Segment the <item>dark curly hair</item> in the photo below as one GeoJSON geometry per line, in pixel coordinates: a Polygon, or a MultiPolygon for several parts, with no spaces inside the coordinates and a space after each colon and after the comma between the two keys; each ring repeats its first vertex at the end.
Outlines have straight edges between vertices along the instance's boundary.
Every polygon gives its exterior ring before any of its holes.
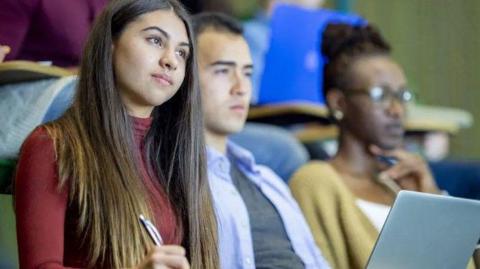
{"type": "Polygon", "coordinates": [[[323,93],[326,98],[328,91],[334,88],[342,90],[351,86],[350,68],[353,62],[362,57],[377,55],[389,55],[391,50],[389,44],[384,39],[376,27],[372,25],[355,26],[347,24],[329,24],[324,31],[321,50],[322,54],[326,60],[326,63],[323,72],[323,93]]]}

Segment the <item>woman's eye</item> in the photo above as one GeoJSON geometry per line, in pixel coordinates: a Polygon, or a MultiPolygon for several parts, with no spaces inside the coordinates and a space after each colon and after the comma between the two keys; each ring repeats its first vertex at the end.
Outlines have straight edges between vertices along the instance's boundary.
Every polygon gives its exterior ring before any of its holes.
{"type": "Polygon", "coordinates": [[[184,59],[186,59],[188,57],[188,53],[184,50],[182,49],[177,51],[177,55],[184,59]]]}
{"type": "Polygon", "coordinates": [[[153,44],[158,46],[162,46],[163,43],[161,38],[155,37],[150,37],[146,39],[148,40],[147,41],[153,44]]]}

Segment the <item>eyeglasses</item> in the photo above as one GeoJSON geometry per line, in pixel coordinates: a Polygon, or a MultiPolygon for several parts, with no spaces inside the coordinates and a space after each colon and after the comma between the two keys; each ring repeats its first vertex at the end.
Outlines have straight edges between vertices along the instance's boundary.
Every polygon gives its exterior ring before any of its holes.
{"type": "Polygon", "coordinates": [[[376,86],[367,89],[346,90],[343,92],[347,95],[368,95],[371,101],[384,107],[388,107],[394,99],[395,100],[402,104],[405,104],[413,100],[414,96],[410,90],[406,89],[401,89],[394,91],[386,87],[376,86]]]}

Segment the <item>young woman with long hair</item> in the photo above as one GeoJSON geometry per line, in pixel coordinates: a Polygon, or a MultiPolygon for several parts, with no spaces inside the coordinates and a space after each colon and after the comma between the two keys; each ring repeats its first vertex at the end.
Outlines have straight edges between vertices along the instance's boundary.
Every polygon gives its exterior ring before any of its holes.
{"type": "Polygon", "coordinates": [[[108,268],[190,268],[218,268],[216,223],[205,173],[204,144],[199,94],[197,84],[195,52],[188,15],[176,0],[117,0],[111,2],[97,20],[92,30],[84,52],[76,97],[71,107],[60,119],[37,128],[24,143],[18,165],[15,186],[15,203],[17,218],[17,233],[21,268],[56,268],[73,267],[108,268]],[[140,213],[150,219],[159,230],[165,245],[156,248],[138,220],[140,213]]]}

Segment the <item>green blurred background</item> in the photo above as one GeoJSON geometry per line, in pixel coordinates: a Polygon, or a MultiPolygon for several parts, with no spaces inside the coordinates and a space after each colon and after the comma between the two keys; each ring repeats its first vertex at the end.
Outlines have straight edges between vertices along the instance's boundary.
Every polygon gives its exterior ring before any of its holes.
{"type": "MultiPolygon", "coordinates": [[[[450,106],[464,109],[472,113],[475,120],[480,118],[480,76],[477,65],[480,61],[480,25],[477,20],[480,13],[480,0],[395,0],[391,1],[379,0],[357,0],[352,3],[352,10],[362,15],[380,27],[383,33],[392,44],[394,56],[404,67],[411,86],[417,92],[420,102],[428,104],[450,106]]],[[[461,131],[452,141],[451,150],[452,157],[465,158],[478,158],[480,154],[480,144],[476,140],[480,135],[480,125],[474,123],[472,128],[461,131]]]]}
{"type": "MultiPolygon", "coordinates": [[[[324,7],[357,13],[363,16],[371,22],[377,25],[392,46],[394,58],[402,64],[408,77],[410,86],[417,94],[417,100],[423,104],[447,106],[464,109],[472,113],[475,119],[480,118],[480,75],[477,70],[477,65],[480,61],[480,25],[477,20],[480,15],[480,0],[327,0],[324,7]]],[[[480,144],[475,139],[480,136],[480,125],[474,124],[472,128],[461,130],[459,134],[454,137],[451,144],[451,157],[463,159],[477,159],[480,155],[480,144]]],[[[256,0],[222,0],[223,6],[229,6],[229,1],[231,10],[226,10],[238,17],[245,19],[252,16],[257,6],[256,0]]]]}

